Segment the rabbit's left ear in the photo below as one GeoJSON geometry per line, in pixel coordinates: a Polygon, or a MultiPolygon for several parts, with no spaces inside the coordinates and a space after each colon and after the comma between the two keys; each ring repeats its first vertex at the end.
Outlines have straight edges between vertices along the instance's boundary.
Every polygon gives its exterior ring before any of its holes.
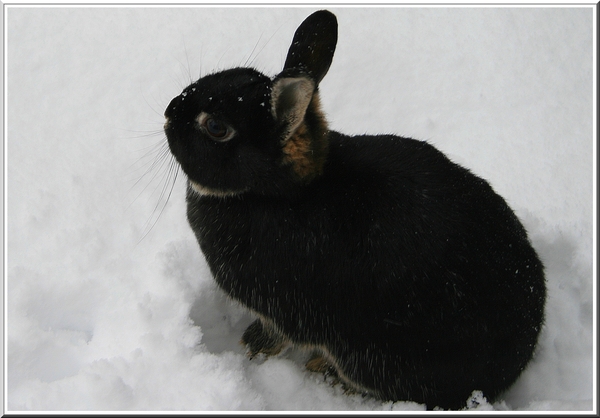
{"type": "Polygon", "coordinates": [[[281,124],[286,126],[288,131],[284,133],[283,139],[286,140],[297,128],[303,120],[307,109],[320,82],[326,74],[331,64],[337,41],[337,19],[330,11],[322,10],[311,14],[297,29],[287,55],[283,71],[275,77],[271,96],[273,117],[281,124]]]}
{"type": "Polygon", "coordinates": [[[296,31],[291,45],[289,49],[281,76],[287,76],[296,73],[303,73],[308,75],[314,80],[316,87],[326,74],[332,62],[337,42],[337,20],[334,14],[326,10],[322,10],[314,13],[305,19],[296,31]]]}
{"type": "Polygon", "coordinates": [[[286,132],[283,133],[283,141],[287,140],[303,121],[306,111],[311,101],[315,91],[315,85],[313,81],[306,77],[301,77],[293,78],[280,78],[274,83],[271,96],[272,104],[272,114],[279,124],[286,127],[286,132]]]}

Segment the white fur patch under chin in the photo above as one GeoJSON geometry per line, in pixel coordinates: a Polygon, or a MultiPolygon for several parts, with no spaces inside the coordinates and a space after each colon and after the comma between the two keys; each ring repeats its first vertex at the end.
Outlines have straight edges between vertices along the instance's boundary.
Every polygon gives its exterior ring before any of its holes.
{"type": "Polygon", "coordinates": [[[193,190],[201,196],[226,197],[236,196],[241,194],[245,192],[246,190],[235,191],[231,190],[220,190],[207,187],[201,185],[191,180],[189,180],[190,185],[193,190]]]}

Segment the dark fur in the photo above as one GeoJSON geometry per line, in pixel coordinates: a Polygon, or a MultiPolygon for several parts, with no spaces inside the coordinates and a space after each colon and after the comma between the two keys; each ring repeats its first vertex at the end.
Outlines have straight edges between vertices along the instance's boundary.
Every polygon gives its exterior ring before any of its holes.
{"type": "Polygon", "coordinates": [[[408,400],[446,408],[462,408],[473,390],[481,390],[491,402],[517,379],[532,357],[543,320],[545,289],[543,267],[518,219],[500,196],[483,180],[446,158],[441,152],[425,142],[394,136],[348,136],[328,130],[318,104],[318,83],[329,69],[337,36],[337,26],[334,15],[324,11],[311,15],[296,32],[283,73],[272,80],[251,69],[234,69],[203,77],[169,104],[165,129],[171,149],[191,181],[215,192],[202,195],[188,186],[188,218],[217,283],[231,296],[260,316],[243,335],[251,356],[261,352],[272,356],[288,343],[316,351],[311,369],[333,367],[342,381],[355,390],[366,392],[385,400],[408,400]],[[302,95],[307,85],[314,86],[313,97],[296,130],[289,133],[292,117],[281,120],[273,115],[272,104],[286,109],[288,100],[302,95]],[[230,141],[222,143],[211,140],[193,121],[201,111],[220,117],[238,132],[230,141]],[[279,94],[277,83],[281,78],[311,80],[279,94]],[[305,58],[308,44],[319,52],[305,58]],[[303,145],[292,147],[290,139],[303,145]]]}

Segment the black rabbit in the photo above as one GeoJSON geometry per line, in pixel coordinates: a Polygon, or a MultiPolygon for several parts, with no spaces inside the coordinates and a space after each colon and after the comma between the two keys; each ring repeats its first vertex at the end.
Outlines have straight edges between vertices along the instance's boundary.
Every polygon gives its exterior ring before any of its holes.
{"type": "Polygon", "coordinates": [[[525,229],[503,199],[486,182],[452,161],[428,143],[398,136],[348,136],[329,130],[320,106],[318,86],[330,67],[337,40],[337,20],[331,12],[319,11],[308,17],[296,31],[282,72],[272,79],[251,68],[236,68],[201,77],[170,102],[165,113],[165,131],[171,151],[188,177],[187,217],[219,287],[258,316],[242,336],[251,357],[259,353],[273,355],[289,344],[315,352],[306,366],[312,370],[333,370],[348,388],[386,400],[424,402],[428,407],[463,408],[472,391],[479,390],[492,402],[517,379],[531,359],[543,321],[546,292],[543,265],[529,241],[525,229]]]}

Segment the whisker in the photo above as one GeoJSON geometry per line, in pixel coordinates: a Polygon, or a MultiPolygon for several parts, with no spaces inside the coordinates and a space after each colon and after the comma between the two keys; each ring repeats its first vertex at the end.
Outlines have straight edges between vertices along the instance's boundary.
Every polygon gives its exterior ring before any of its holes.
{"type": "MultiPolygon", "coordinates": [[[[242,66],[246,67],[248,66],[251,59],[259,43],[262,38],[263,35],[262,32],[258,39],[248,57],[244,63],[244,65],[242,66]]],[[[264,50],[264,45],[262,49],[261,47],[261,52],[263,48],[264,50]]]]}
{"type": "MultiPolygon", "coordinates": [[[[281,29],[284,25],[285,26],[286,22],[282,22],[277,28],[261,48],[256,54],[255,56],[249,63],[250,66],[253,66],[255,61],[264,49],[271,41],[274,37],[281,29]]],[[[258,42],[257,42],[249,58],[251,57],[258,44],[258,42]]],[[[262,33],[260,37],[259,38],[259,42],[262,37],[262,33]]],[[[245,65],[247,65],[249,60],[247,60],[245,65]]]]}
{"type": "MultiPolygon", "coordinates": [[[[138,160],[137,162],[133,163],[129,166],[129,170],[138,171],[138,169],[134,169],[134,166],[138,165],[142,160],[146,160],[150,159],[151,162],[156,160],[155,154],[159,155],[163,153],[165,148],[169,146],[162,141],[161,142],[141,148],[140,151],[146,151],[138,160]]],[[[149,163],[143,163],[140,168],[142,168],[149,163]]]]}
{"type": "Polygon", "coordinates": [[[123,130],[126,132],[138,134],[130,138],[146,138],[158,136],[163,134],[165,133],[161,130],[143,131],[131,130],[123,130]]]}
{"type": "Polygon", "coordinates": [[[149,218],[144,226],[143,232],[138,244],[150,233],[162,215],[169,201],[178,177],[180,168],[173,156],[170,160],[167,176],[163,184],[159,198],[153,210],[153,215],[149,218]],[[155,215],[159,207],[161,207],[156,216],[155,215]],[[161,206],[162,201],[162,208],[161,206]]]}
{"type": "Polygon", "coordinates": [[[229,50],[231,48],[227,47],[224,51],[223,53],[217,62],[216,68],[220,68],[220,63],[222,59],[223,59],[225,55],[229,50]]]}
{"type": "MultiPolygon", "coordinates": [[[[159,201],[165,200],[165,205],[163,205],[163,210],[171,196],[174,186],[176,180],[179,172],[179,166],[176,161],[175,158],[171,158],[169,167],[168,172],[167,180],[164,184],[159,197],[159,201]],[[168,181],[172,176],[173,180],[171,183],[171,186],[168,193],[165,198],[167,187],[168,181]]],[[[155,208],[158,208],[158,203],[155,208]]],[[[162,209],[161,212],[162,214],[162,209]]]]}
{"type": "MultiPolygon", "coordinates": [[[[140,179],[135,183],[133,187],[134,187],[146,176],[151,173],[153,173],[150,179],[146,185],[140,193],[140,196],[156,178],[159,174],[162,169],[165,165],[167,161],[172,161],[169,159],[170,153],[168,147],[164,147],[158,152],[160,152],[157,158],[152,161],[140,179]]],[[[172,155],[170,159],[174,159],[172,155]]]]}
{"type": "Polygon", "coordinates": [[[201,44],[200,47],[200,58],[198,79],[202,78],[202,72],[203,74],[202,68],[202,64],[204,57],[204,53],[203,44],[201,44]]]}
{"type": "MultiPolygon", "coordinates": [[[[127,207],[129,209],[146,191],[151,185],[156,183],[157,176],[164,172],[163,168],[169,159],[169,151],[167,143],[163,142],[158,144],[153,145],[149,151],[145,153],[145,155],[138,160],[139,168],[133,168],[135,164],[130,165],[130,171],[138,171],[145,168],[145,171],[140,175],[136,175],[137,179],[131,186],[129,191],[130,193],[144,181],[145,185],[141,189],[127,207]],[[148,160],[142,163],[140,161],[148,160]],[[152,174],[150,178],[148,174],[152,174]]],[[[150,193],[147,202],[149,202],[155,194],[158,187],[157,185],[154,191],[150,193]]]]}
{"type": "Polygon", "coordinates": [[[187,72],[189,81],[188,85],[189,84],[193,83],[194,80],[192,79],[190,62],[189,61],[189,56],[185,41],[185,39],[183,39],[183,43],[184,49],[187,65],[187,72]]]}

